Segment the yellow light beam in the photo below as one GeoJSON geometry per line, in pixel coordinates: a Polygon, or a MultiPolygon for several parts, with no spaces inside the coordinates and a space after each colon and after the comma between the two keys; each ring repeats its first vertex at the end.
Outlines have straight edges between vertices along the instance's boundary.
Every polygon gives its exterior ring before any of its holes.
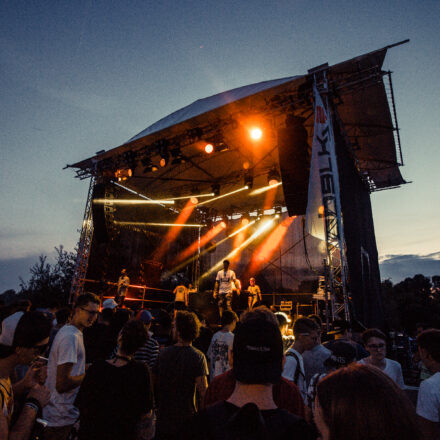
{"type": "Polygon", "coordinates": [[[227,237],[231,238],[243,231],[252,225],[256,222],[256,220],[252,220],[247,224],[243,226],[234,232],[230,235],[227,237]]]}
{"type": "Polygon", "coordinates": [[[271,218],[263,223],[253,234],[238,247],[232,251],[226,256],[219,261],[200,277],[199,280],[207,276],[214,271],[220,269],[225,259],[231,259],[242,249],[247,246],[253,241],[261,235],[275,224],[275,218],[271,218]]]}
{"type": "Polygon", "coordinates": [[[93,199],[93,203],[96,204],[107,204],[126,205],[134,205],[155,204],[174,204],[174,200],[154,200],[126,199],[93,199]]]}
{"type": "Polygon", "coordinates": [[[198,204],[197,206],[203,205],[220,199],[237,193],[245,190],[249,189],[247,185],[243,187],[225,194],[209,199],[199,203],[198,204]]]}
{"type": "Polygon", "coordinates": [[[258,195],[270,190],[279,186],[282,185],[282,182],[279,182],[273,185],[270,185],[263,187],[257,189],[251,192],[249,195],[252,196],[258,195]]]}
{"type": "Polygon", "coordinates": [[[172,201],[178,200],[191,199],[192,197],[199,198],[211,197],[214,196],[214,193],[208,193],[204,194],[192,195],[185,196],[175,197],[167,199],[163,199],[166,200],[174,200],[172,201]]]}

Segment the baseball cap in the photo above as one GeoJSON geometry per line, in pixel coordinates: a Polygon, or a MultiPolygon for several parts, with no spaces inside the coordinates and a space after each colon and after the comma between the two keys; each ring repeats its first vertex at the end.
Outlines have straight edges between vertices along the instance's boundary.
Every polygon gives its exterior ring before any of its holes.
{"type": "Polygon", "coordinates": [[[333,323],[332,327],[332,331],[330,331],[326,334],[330,335],[339,334],[351,329],[351,325],[348,321],[344,320],[335,320],[333,323]]]}
{"type": "Polygon", "coordinates": [[[24,312],[20,311],[11,315],[3,320],[2,325],[2,331],[0,335],[0,344],[7,346],[12,346],[14,339],[15,331],[20,320],[24,314],[24,312]]]}
{"type": "Polygon", "coordinates": [[[281,334],[277,326],[272,322],[267,321],[263,319],[255,318],[242,322],[236,331],[233,344],[233,374],[237,381],[249,384],[254,384],[275,383],[280,380],[282,371],[283,349],[283,344],[281,334]]]}
{"type": "Polygon", "coordinates": [[[141,310],[137,315],[136,317],[137,319],[142,321],[146,324],[148,325],[153,319],[152,314],[147,310],[141,310]]]}
{"type": "Polygon", "coordinates": [[[356,350],[353,345],[348,342],[342,341],[335,341],[331,346],[331,355],[324,362],[325,367],[343,367],[347,366],[355,360],[356,354],[356,350]]]}
{"type": "Polygon", "coordinates": [[[112,309],[112,310],[116,308],[117,307],[117,303],[114,301],[115,300],[110,298],[105,300],[104,300],[102,304],[102,309],[112,309]]]}

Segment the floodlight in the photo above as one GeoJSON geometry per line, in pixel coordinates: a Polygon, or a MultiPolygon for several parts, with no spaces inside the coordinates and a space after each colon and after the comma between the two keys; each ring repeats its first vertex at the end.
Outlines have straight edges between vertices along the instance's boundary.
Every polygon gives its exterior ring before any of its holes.
{"type": "Polygon", "coordinates": [[[268,174],[268,182],[269,186],[272,186],[277,184],[281,181],[280,176],[276,168],[272,168],[268,174]]]}
{"type": "Polygon", "coordinates": [[[204,149],[207,154],[211,154],[214,150],[214,147],[212,143],[207,143],[204,148],[204,149]]]}
{"type": "Polygon", "coordinates": [[[254,127],[250,129],[249,133],[252,140],[260,140],[262,137],[263,132],[262,131],[259,127],[254,127]]]}

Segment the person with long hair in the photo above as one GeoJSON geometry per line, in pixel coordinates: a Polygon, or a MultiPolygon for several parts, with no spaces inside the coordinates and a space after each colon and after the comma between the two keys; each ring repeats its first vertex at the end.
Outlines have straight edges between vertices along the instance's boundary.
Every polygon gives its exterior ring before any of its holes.
{"type": "Polygon", "coordinates": [[[414,407],[404,392],[384,373],[380,369],[366,365],[352,364],[328,375],[318,383],[315,401],[315,422],[323,440],[421,440],[422,437],[418,426],[414,407]]]}

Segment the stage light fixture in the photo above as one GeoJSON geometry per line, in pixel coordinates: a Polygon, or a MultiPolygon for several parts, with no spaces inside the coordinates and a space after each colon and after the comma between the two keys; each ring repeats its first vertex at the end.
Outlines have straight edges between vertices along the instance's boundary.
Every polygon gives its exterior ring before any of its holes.
{"type": "Polygon", "coordinates": [[[144,167],[144,173],[155,172],[159,169],[158,168],[157,166],[152,164],[151,158],[147,157],[141,160],[141,163],[144,167]]]}
{"type": "Polygon", "coordinates": [[[198,203],[198,198],[193,196],[193,197],[190,198],[190,200],[193,205],[197,205],[198,203]]]}
{"type": "Polygon", "coordinates": [[[159,163],[160,167],[162,167],[162,168],[166,166],[168,162],[169,157],[167,153],[163,153],[165,154],[161,154],[160,160],[159,163]]]}
{"type": "Polygon", "coordinates": [[[174,165],[181,164],[186,162],[186,160],[181,151],[180,148],[175,148],[171,150],[171,155],[173,159],[172,158],[171,164],[174,165]]]}
{"type": "Polygon", "coordinates": [[[280,176],[276,168],[272,168],[268,174],[268,182],[269,186],[273,186],[277,184],[281,181],[280,176]]]}
{"type": "Polygon", "coordinates": [[[262,137],[263,132],[262,132],[261,128],[257,127],[254,127],[250,129],[249,133],[252,140],[260,140],[262,137]]]}
{"type": "Polygon", "coordinates": [[[207,154],[211,154],[214,150],[214,147],[212,143],[207,143],[204,148],[204,149],[207,154]]]}
{"type": "Polygon", "coordinates": [[[128,178],[132,176],[132,169],[128,168],[130,169],[120,169],[116,170],[115,175],[116,179],[117,177],[118,182],[127,180],[128,178]]]}

